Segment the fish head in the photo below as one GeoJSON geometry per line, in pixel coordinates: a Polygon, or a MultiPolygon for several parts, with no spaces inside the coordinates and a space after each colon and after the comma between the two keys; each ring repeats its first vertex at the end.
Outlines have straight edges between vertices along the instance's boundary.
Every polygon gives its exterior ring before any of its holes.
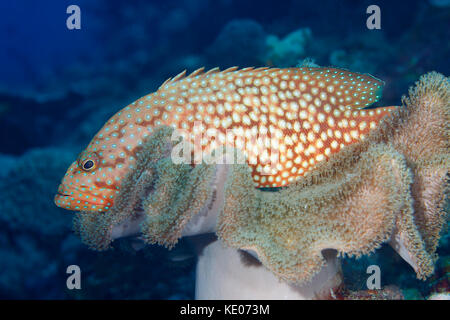
{"type": "Polygon", "coordinates": [[[115,196],[119,193],[120,186],[117,179],[124,174],[117,171],[116,167],[112,167],[110,163],[104,159],[113,154],[107,150],[103,150],[99,152],[92,151],[92,147],[87,147],[70,166],[63,177],[54,200],[56,205],[65,209],[77,211],[94,212],[105,212],[109,210],[113,204],[115,196]]]}
{"type": "MultiPolygon", "coordinates": [[[[130,113],[121,110],[110,118],[93,138],[85,149],[80,153],[78,157],[70,166],[63,177],[54,200],[57,206],[70,210],[88,212],[106,212],[114,205],[114,201],[121,189],[121,185],[123,180],[134,165],[136,155],[142,143],[142,137],[148,133],[130,121],[129,117],[130,113]]],[[[130,109],[129,105],[124,110],[130,109]]]]}

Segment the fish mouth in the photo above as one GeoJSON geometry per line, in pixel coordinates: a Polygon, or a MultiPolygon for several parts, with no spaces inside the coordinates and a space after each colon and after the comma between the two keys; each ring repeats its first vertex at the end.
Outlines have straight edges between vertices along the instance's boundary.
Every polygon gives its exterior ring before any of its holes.
{"type": "Polygon", "coordinates": [[[77,189],[69,189],[63,186],[59,186],[59,187],[55,194],[54,201],[55,205],[64,209],[75,211],[88,211],[103,212],[106,206],[100,197],[89,194],[84,192],[77,189]]]}
{"type": "Polygon", "coordinates": [[[62,185],[64,184],[60,184],[58,187],[56,194],[58,196],[69,196],[71,195],[66,193],[68,193],[66,188],[62,185]]]}

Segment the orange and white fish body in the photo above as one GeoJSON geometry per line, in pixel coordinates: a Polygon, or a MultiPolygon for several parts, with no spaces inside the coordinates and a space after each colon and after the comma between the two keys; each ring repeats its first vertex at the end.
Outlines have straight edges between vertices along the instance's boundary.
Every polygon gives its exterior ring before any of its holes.
{"type": "Polygon", "coordinates": [[[231,68],[220,72],[217,68],[204,73],[201,68],[188,76],[184,72],[172,79],[167,80],[157,91],[141,98],[119,111],[105,123],[76,161],[72,163],[62,181],[55,199],[56,205],[67,209],[81,211],[106,212],[113,204],[115,196],[119,193],[122,180],[135,163],[135,156],[143,142],[158,127],[167,125],[184,132],[183,137],[193,143],[198,140],[202,151],[206,154],[216,148],[231,143],[245,155],[256,187],[283,187],[313,169],[316,163],[324,161],[344,147],[360,140],[379,124],[383,117],[390,113],[395,107],[362,109],[378,100],[381,94],[383,82],[371,76],[334,68],[303,67],[286,69],[264,68],[231,68]],[[277,157],[275,166],[267,164],[275,145],[277,157]]]}

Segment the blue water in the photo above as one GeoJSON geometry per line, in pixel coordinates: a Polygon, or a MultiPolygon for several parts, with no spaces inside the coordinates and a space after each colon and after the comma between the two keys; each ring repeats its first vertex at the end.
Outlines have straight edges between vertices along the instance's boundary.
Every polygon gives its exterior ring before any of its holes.
{"type": "MultiPolygon", "coordinates": [[[[371,74],[387,82],[380,105],[398,105],[403,94],[425,72],[435,70],[446,75],[450,74],[450,5],[436,6],[433,1],[353,1],[349,0],[295,1],[254,1],[232,0],[204,1],[148,1],[29,0],[29,1],[0,1],[0,299],[186,299],[194,297],[195,256],[174,264],[166,250],[157,246],[135,251],[127,239],[114,243],[115,250],[101,253],[89,250],[71,231],[72,213],[53,206],[53,197],[59,182],[68,166],[110,116],[130,102],[157,89],[163,81],[185,69],[239,66],[296,66],[308,57],[323,66],[336,66],[371,74]],[[66,266],[78,264],[83,272],[83,290],[66,289],[66,266]],[[369,30],[366,26],[366,7],[375,3],[381,7],[381,30],[369,30]],[[66,7],[76,3],[81,9],[81,30],[66,29],[66,7]],[[300,31],[294,42],[283,41],[293,32],[300,31]]],[[[402,287],[409,298],[423,298],[431,292],[433,284],[416,280],[414,272],[386,246],[367,259],[344,261],[344,271],[353,289],[361,289],[363,280],[351,276],[375,262],[385,267],[383,285],[392,284],[402,287]]],[[[439,249],[441,268],[445,268],[450,253],[447,232],[439,249]]],[[[190,250],[190,246],[183,240],[179,247],[182,252],[190,250]]]]}

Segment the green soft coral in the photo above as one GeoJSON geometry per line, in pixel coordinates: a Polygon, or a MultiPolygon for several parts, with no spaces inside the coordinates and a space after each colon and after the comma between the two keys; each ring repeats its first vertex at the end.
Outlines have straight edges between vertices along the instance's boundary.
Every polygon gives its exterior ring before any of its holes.
{"type": "Polygon", "coordinates": [[[406,202],[411,201],[408,190],[411,179],[410,173],[404,162],[404,158],[391,147],[386,145],[372,146],[349,162],[347,157],[333,165],[341,167],[342,171],[324,170],[329,168],[323,167],[322,175],[308,175],[302,181],[276,193],[261,192],[251,187],[251,178],[244,168],[234,167],[227,182],[224,210],[219,220],[218,235],[227,244],[234,247],[255,250],[264,265],[282,279],[299,284],[307,282],[320,270],[324,263],[321,251],[325,249],[336,249],[339,253],[358,256],[372,252],[388,239],[393,230],[396,216],[406,202]]]}
{"type": "Polygon", "coordinates": [[[101,214],[93,214],[89,212],[79,212],[74,219],[74,229],[81,237],[84,243],[93,249],[100,250],[109,249],[112,241],[112,231],[114,226],[135,220],[139,220],[144,216],[141,226],[142,237],[144,241],[151,244],[156,243],[170,247],[176,244],[184,227],[191,218],[202,209],[213,194],[210,182],[215,173],[215,166],[202,164],[193,168],[188,164],[174,164],[170,158],[172,149],[178,141],[171,141],[173,128],[164,126],[155,130],[153,134],[144,141],[136,157],[136,165],[126,176],[121,186],[121,191],[117,197],[114,205],[108,212],[101,214]]]}

